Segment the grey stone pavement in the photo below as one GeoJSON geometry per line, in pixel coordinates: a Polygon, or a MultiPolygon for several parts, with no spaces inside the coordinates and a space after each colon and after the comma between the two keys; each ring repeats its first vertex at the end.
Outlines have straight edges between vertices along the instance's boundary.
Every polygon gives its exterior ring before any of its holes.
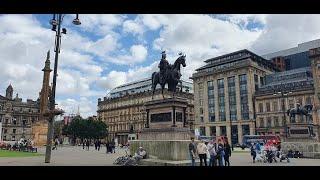
{"type": "MultiPolygon", "coordinates": [[[[115,154],[106,154],[106,150],[104,146],[100,151],[96,151],[92,146],[89,151],[83,149],[79,146],[74,147],[70,146],[65,146],[63,147],[58,147],[58,150],[53,150],[52,153],[51,163],[44,163],[44,156],[11,158],[0,157],[0,166],[112,166],[115,159],[120,156],[125,155],[125,149],[118,149],[115,154]]],[[[291,159],[290,163],[283,162],[281,163],[271,163],[273,164],[265,163],[252,163],[250,153],[248,152],[238,152],[232,154],[231,159],[231,165],[234,166],[320,166],[320,159],[291,159]]],[[[40,148],[38,151],[43,154],[45,153],[45,148],[40,148]]]]}

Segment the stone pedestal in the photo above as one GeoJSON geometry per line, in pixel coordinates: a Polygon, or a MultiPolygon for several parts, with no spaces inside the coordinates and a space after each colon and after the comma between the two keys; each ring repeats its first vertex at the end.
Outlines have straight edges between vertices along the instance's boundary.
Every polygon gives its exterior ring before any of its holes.
{"type": "Polygon", "coordinates": [[[186,116],[187,100],[179,97],[174,97],[176,98],[171,98],[159,100],[154,100],[146,103],[145,106],[147,112],[147,116],[146,127],[142,130],[138,140],[130,141],[130,148],[131,154],[134,154],[140,146],[146,149],[147,153],[152,157],[164,160],[184,160],[189,159],[188,149],[188,145],[193,134],[190,129],[186,127],[186,116]]]}
{"type": "Polygon", "coordinates": [[[320,145],[318,133],[319,131],[319,127],[312,124],[302,123],[292,123],[288,125],[288,135],[281,144],[282,148],[283,151],[287,153],[290,150],[303,152],[304,157],[311,158],[320,158],[320,145]]]}
{"type": "Polygon", "coordinates": [[[35,147],[36,146],[42,146],[46,145],[47,140],[48,126],[48,122],[46,121],[39,121],[32,124],[32,134],[35,147]]]}

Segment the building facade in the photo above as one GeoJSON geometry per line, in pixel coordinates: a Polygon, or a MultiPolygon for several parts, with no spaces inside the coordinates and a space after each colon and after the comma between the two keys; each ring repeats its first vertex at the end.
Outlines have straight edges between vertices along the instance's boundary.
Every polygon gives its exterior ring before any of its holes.
{"type": "Polygon", "coordinates": [[[265,59],[270,60],[278,67],[283,70],[289,70],[296,69],[304,67],[310,67],[311,63],[311,59],[309,56],[309,50],[315,48],[320,47],[320,39],[319,39],[307,42],[305,42],[300,44],[296,47],[291,48],[263,55],[261,56],[265,58],[265,59]]]}
{"type": "Polygon", "coordinates": [[[229,141],[233,144],[242,143],[242,139],[243,135],[251,134],[255,134],[254,104],[253,95],[256,90],[265,83],[265,76],[274,72],[274,71],[278,71],[271,62],[247,50],[239,51],[206,60],[206,65],[196,70],[197,72],[192,75],[194,90],[195,124],[195,128],[199,129],[201,136],[227,136],[229,141]]]}
{"type": "Polygon", "coordinates": [[[42,88],[39,94],[39,97],[36,101],[29,99],[24,103],[17,93],[15,98],[13,98],[14,91],[11,84],[7,87],[5,96],[0,96],[0,121],[2,126],[0,135],[2,140],[7,141],[15,141],[21,138],[32,139],[36,145],[42,145],[46,143],[47,131],[47,121],[42,115],[48,108],[48,104],[50,92],[49,80],[51,69],[50,70],[49,51],[47,54],[47,58],[45,62],[45,66],[43,70],[44,74],[43,79],[42,88]]]}
{"type": "MultiPolygon", "coordinates": [[[[98,114],[97,118],[105,122],[108,126],[108,140],[117,139],[119,144],[120,142],[122,144],[127,143],[129,134],[135,134],[139,139],[139,134],[145,126],[146,122],[146,117],[147,113],[144,107],[144,103],[152,100],[152,95],[151,86],[147,86],[150,87],[143,90],[145,91],[140,91],[133,92],[132,89],[140,89],[145,88],[145,80],[144,80],[120,86],[123,91],[119,91],[119,87],[115,88],[117,93],[113,94],[115,91],[111,91],[108,97],[104,97],[102,101],[99,97],[98,102],[98,114]]],[[[188,106],[186,110],[187,116],[187,122],[190,128],[193,128],[194,115],[193,98],[193,94],[189,92],[179,92],[176,96],[182,97],[188,99],[188,106]]],[[[159,89],[155,91],[154,100],[158,99],[162,99],[161,91],[159,89]]],[[[168,99],[173,94],[165,90],[164,93],[164,97],[168,99]]]]}
{"type": "Polygon", "coordinates": [[[14,141],[18,140],[23,137],[29,139],[33,138],[31,130],[31,123],[38,121],[40,112],[39,111],[39,102],[28,99],[24,103],[21,98],[20,99],[17,93],[15,98],[12,97],[13,93],[13,88],[11,84],[7,88],[5,97],[0,95],[0,118],[2,122],[2,133],[1,137],[3,141],[14,141]]]}
{"type": "MultiPolygon", "coordinates": [[[[255,93],[256,115],[256,126],[257,134],[272,134],[279,135],[283,137],[285,136],[287,132],[286,128],[290,121],[288,115],[286,114],[287,110],[296,107],[296,102],[303,106],[309,104],[315,105],[315,95],[313,75],[311,67],[306,67],[304,68],[295,69],[288,71],[280,72],[266,76],[266,83],[255,93]]],[[[313,118],[317,118],[316,110],[314,108],[313,113],[313,118]]]]}

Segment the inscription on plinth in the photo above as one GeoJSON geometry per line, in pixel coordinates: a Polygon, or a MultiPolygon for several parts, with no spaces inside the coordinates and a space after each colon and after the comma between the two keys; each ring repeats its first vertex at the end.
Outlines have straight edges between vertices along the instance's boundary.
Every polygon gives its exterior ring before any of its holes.
{"type": "Polygon", "coordinates": [[[155,114],[151,114],[150,122],[152,123],[161,122],[168,122],[172,121],[172,113],[170,112],[166,113],[161,113],[155,114]]]}

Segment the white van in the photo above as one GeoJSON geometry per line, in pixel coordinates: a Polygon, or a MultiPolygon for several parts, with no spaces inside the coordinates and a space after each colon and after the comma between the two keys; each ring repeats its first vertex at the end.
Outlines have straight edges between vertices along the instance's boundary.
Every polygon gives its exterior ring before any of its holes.
{"type": "Polygon", "coordinates": [[[135,140],[137,140],[137,135],[135,134],[129,134],[128,137],[128,141],[135,140]]]}

